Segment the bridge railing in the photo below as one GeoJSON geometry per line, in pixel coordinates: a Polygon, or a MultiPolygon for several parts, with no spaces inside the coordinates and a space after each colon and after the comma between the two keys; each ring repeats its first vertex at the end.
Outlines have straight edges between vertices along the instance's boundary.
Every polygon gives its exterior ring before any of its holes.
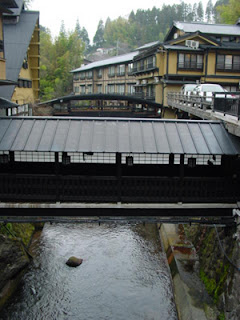
{"type": "Polygon", "coordinates": [[[230,177],[187,177],[183,178],[177,177],[151,177],[133,176],[129,177],[125,176],[118,178],[114,176],[84,176],[72,175],[68,176],[40,174],[35,175],[25,174],[0,174],[0,201],[13,202],[78,202],[96,202],[101,203],[106,202],[110,203],[114,202],[151,203],[174,203],[178,202],[201,203],[211,202],[222,203],[232,203],[238,201],[240,197],[240,193],[239,180],[234,180],[230,177]]]}
{"type": "Polygon", "coordinates": [[[229,93],[224,93],[224,97],[222,96],[217,95],[217,93],[214,93],[213,111],[222,112],[222,113],[230,115],[235,116],[239,119],[238,120],[240,119],[240,92],[233,92],[229,93]]]}
{"type": "Polygon", "coordinates": [[[187,92],[185,95],[179,92],[169,92],[167,96],[168,100],[168,105],[172,107],[181,109],[181,107],[187,108],[185,107],[191,108],[200,109],[204,111],[208,110],[212,110],[214,112],[219,112],[235,116],[240,120],[240,93],[238,92],[214,93],[210,98],[205,91],[203,94],[203,96],[195,94],[191,92],[187,92]]]}

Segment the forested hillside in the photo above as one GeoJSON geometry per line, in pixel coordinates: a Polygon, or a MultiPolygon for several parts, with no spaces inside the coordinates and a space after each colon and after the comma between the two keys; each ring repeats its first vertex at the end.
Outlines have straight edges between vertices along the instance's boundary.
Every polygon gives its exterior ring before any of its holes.
{"type": "Polygon", "coordinates": [[[240,0],[218,0],[214,6],[212,0],[209,0],[204,11],[202,2],[197,2],[192,5],[183,1],[179,4],[169,5],[164,5],[160,8],[153,7],[153,9],[132,11],[127,18],[120,17],[114,20],[108,18],[105,23],[100,20],[91,46],[87,30],[83,27],[79,21],[76,21],[76,25],[74,30],[66,32],[63,22],[58,36],[54,40],[51,36],[51,32],[42,26],[41,30],[41,72],[40,91],[41,100],[47,100],[59,96],[71,93],[72,89],[72,77],[69,72],[73,69],[81,66],[84,56],[86,57],[98,48],[116,48],[112,54],[120,54],[138,47],[144,44],[158,40],[162,41],[172,24],[173,20],[190,22],[194,21],[214,23],[224,22],[225,23],[235,23],[240,14],[240,0]],[[124,47],[124,50],[119,50],[124,47]]]}

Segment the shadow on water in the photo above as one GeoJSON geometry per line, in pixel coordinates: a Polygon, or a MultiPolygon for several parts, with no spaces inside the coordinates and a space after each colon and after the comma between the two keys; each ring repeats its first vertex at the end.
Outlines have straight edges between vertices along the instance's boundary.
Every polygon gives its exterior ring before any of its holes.
{"type": "Polygon", "coordinates": [[[161,251],[157,228],[153,225],[107,225],[100,226],[91,224],[82,225],[74,224],[46,224],[41,235],[35,235],[32,245],[31,250],[35,257],[23,278],[21,286],[6,308],[1,311],[0,319],[23,320],[79,319],[84,320],[128,319],[135,320],[151,320],[155,319],[168,320],[177,319],[175,305],[165,256],[161,251]],[[83,258],[83,264],[77,268],[69,268],[65,263],[71,255],[83,258]]]}

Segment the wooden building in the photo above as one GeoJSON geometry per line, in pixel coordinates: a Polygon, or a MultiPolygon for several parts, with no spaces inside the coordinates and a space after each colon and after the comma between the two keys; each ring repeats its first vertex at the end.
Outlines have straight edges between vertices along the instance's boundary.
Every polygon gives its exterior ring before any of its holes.
{"type": "MultiPolygon", "coordinates": [[[[135,57],[133,63],[134,69],[133,73],[136,77],[140,91],[146,94],[155,94],[155,101],[167,108],[167,93],[171,91],[179,91],[182,85],[188,83],[215,83],[220,84],[229,91],[235,91],[239,90],[240,69],[240,27],[239,23],[235,25],[217,25],[202,23],[196,23],[174,22],[163,43],[157,43],[135,57]]],[[[165,109],[164,117],[174,117],[176,116],[167,109],[165,109]]]]}
{"type": "MultiPolygon", "coordinates": [[[[3,21],[3,15],[7,13],[8,14],[12,14],[12,9],[17,8],[17,3],[13,0],[3,0],[5,1],[1,1],[0,8],[0,87],[9,85],[10,84],[16,84],[15,82],[11,81],[6,78],[6,60],[4,42],[3,21]]],[[[17,105],[12,103],[12,102],[7,99],[3,98],[0,94],[0,115],[3,116],[7,115],[9,109],[17,107],[17,105]]]]}
{"type": "MultiPolygon", "coordinates": [[[[11,11],[13,12],[4,12],[2,16],[3,22],[3,42],[5,53],[5,58],[6,78],[11,81],[11,84],[4,87],[0,87],[0,97],[10,100],[20,106],[18,113],[25,112],[29,105],[37,101],[39,96],[39,82],[40,78],[39,73],[40,46],[39,37],[39,12],[29,11],[25,10],[23,0],[15,0],[16,6],[11,11]]],[[[13,111],[12,114],[16,114],[18,111],[13,111]]]]}

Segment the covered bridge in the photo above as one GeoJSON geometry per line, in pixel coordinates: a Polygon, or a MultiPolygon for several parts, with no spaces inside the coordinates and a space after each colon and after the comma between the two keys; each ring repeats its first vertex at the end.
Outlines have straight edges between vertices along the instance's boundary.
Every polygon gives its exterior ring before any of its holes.
{"type": "Polygon", "coordinates": [[[200,203],[202,207],[207,204],[221,203],[230,208],[240,200],[240,140],[226,131],[222,123],[217,121],[207,121],[150,119],[98,118],[5,117],[0,119],[0,201],[5,202],[91,203],[170,204],[182,203],[191,205],[200,203]]]}

